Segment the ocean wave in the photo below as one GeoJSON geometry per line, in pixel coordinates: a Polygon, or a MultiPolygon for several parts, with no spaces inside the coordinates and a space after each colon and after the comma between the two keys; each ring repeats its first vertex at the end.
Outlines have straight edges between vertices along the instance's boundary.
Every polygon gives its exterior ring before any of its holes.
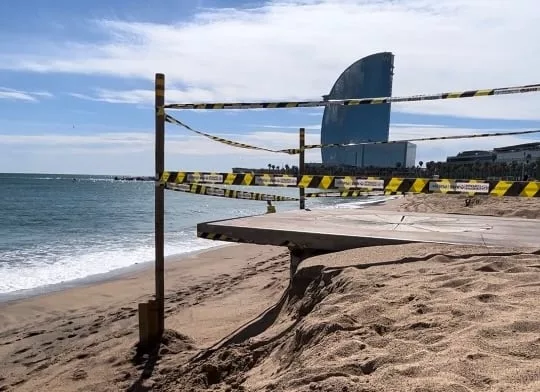
{"type": "MultiPolygon", "coordinates": [[[[3,260],[0,264],[0,294],[6,294],[24,290],[34,289],[55,284],[59,284],[100,274],[108,273],[119,269],[154,260],[154,245],[140,245],[132,248],[128,247],[116,247],[112,244],[103,244],[98,247],[83,249],[73,252],[73,247],[62,248],[60,252],[45,248],[40,251],[32,251],[32,258],[22,259],[30,255],[17,254],[4,255],[3,260]],[[10,258],[14,262],[7,262],[10,258]],[[68,253],[70,249],[73,253],[68,253]]],[[[213,241],[196,238],[184,232],[179,235],[180,239],[174,242],[165,245],[165,256],[186,254],[192,252],[207,249],[221,245],[220,243],[213,241]]]]}

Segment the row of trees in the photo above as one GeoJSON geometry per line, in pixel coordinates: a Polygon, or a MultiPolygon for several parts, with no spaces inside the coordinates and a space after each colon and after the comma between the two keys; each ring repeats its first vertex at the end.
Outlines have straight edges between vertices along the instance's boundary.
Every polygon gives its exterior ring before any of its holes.
{"type": "Polygon", "coordinates": [[[282,167],[275,165],[269,163],[267,166],[268,168],[268,172],[289,173],[294,169],[292,168],[297,168],[296,166],[292,166],[292,167],[287,164],[286,164],[282,167]]]}
{"type": "MultiPolygon", "coordinates": [[[[529,160],[522,162],[496,162],[491,161],[458,163],[439,162],[431,161],[424,164],[421,160],[416,168],[405,168],[398,164],[393,168],[360,167],[350,166],[327,166],[319,164],[306,164],[306,174],[318,174],[385,177],[431,177],[467,179],[490,179],[519,180],[540,179],[540,159],[533,161],[529,160]]],[[[250,169],[240,169],[236,171],[249,171],[263,173],[286,174],[297,175],[299,170],[297,166],[284,165],[283,167],[268,164],[268,168],[256,170],[250,169]]]]}
{"type": "Polygon", "coordinates": [[[540,179],[540,159],[535,161],[513,162],[478,162],[455,164],[443,162],[427,162],[424,171],[427,176],[439,175],[442,178],[463,178],[467,179],[482,178],[486,178],[515,180],[540,179]]]}

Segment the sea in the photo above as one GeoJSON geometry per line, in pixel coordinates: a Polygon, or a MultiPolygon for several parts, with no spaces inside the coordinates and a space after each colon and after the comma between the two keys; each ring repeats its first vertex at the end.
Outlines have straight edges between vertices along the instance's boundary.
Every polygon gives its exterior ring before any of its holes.
{"type": "MultiPolygon", "coordinates": [[[[109,274],[153,261],[154,256],[154,182],[116,180],[111,176],[43,174],[0,174],[0,300],[27,293],[51,291],[66,284],[96,277],[105,278],[109,274]]],[[[165,191],[165,256],[187,254],[222,245],[223,242],[201,239],[196,237],[196,224],[201,222],[261,214],[266,212],[266,203],[260,201],[233,199],[165,191]]],[[[306,208],[361,208],[366,204],[383,201],[384,195],[347,202],[339,199],[321,198],[307,199],[306,208]]],[[[254,191],[289,196],[297,196],[298,190],[294,188],[270,188],[258,187],[254,191]]],[[[278,211],[298,209],[298,202],[275,202],[278,211]]]]}

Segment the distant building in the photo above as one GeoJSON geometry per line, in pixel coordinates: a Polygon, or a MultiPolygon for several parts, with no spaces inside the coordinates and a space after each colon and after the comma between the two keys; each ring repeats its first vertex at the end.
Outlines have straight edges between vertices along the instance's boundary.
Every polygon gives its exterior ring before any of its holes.
{"type": "Polygon", "coordinates": [[[513,162],[534,161],[540,159],[540,142],[535,142],[533,143],[529,143],[510,146],[505,147],[495,148],[494,151],[497,157],[497,161],[502,162],[513,162]]]}
{"type": "Polygon", "coordinates": [[[540,159],[540,142],[536,142],[496,148],[491,151],[479,150],[463,151],[454,156],[447,157],[447,163],[458,163],[490,162],[504,162],[508,163],[517,162],[517,163],[532,162],[540,159]]]}
{"type": "MultiPolygon", "coordinates": [[[[325,108],[322,122],[321,137],[321,144],[340,143],[338,144],[369,142],[388,141],[389,137],[390,114],[391,104],[386,104],[349,106],[330,105],[325,108]]],[[[365,57],[352,64],[342,73],[335,83],[329,94],[322,99],[338,99],[380,97],[391,96],[394,64],[394,55],[389,52],[382,52],[365,57]]],[[[322,148],[322,163],[327,166],[392,167],[414,167],[416,158],[416,146],[411,143],[396,143],[392,144],[383,144],[322,148]]]]}
{"type": "Polygon", "coordinates": [[[447,157],[447,162],[450,163],[462,164],[463,163],[486,162],[492,162],[496,160],[496,155],[493,151],[477,150],[473,150],[469,151],[464,151],[459,153],[455,156],[451,156],[447,157]]]}

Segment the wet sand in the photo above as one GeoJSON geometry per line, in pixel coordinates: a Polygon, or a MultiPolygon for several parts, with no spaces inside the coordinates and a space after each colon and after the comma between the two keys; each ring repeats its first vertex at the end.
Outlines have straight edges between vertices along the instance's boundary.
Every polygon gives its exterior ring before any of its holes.
{"type": "MultiPolygon", "coordinates": [[[[154,283],[152,269],[124,275],[113,280],[0,304],[0,391],[150,391],[210,390],[285,391],[540,391],[540,252],[535,249],[503,249],[412,244],[395,246],[365,248],[315,257],[302,263],[289,289],[287,248],[250,245],[234,245],[168,261],[166,273],[166,333],[158,356],[136,356],[137,328],[137,303],[150,299],[154,283]],[[227,336],[237,344],[215,344],[227,336]],[[261,332],[245,340],[250,331],[261,332]]],[[[418,195],[405,197],[374,208],[424,212],[443,212],[539,218],[540,201],[514,198],[477,198],[481,202],[465,208],[463,196],[418,195]]]]}

